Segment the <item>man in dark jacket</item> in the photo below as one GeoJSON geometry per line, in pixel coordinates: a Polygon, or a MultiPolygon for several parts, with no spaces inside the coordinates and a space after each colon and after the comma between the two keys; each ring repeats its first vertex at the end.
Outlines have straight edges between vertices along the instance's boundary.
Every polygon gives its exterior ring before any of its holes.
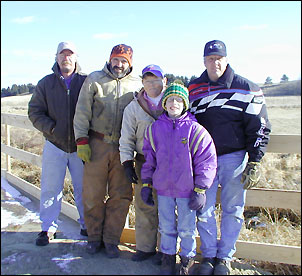
{"type": "Polygon", "coordinates": [[[76,105],[81,87],[87,75],[82,73],[79,65],[77,61],[77,55],[75,47],[71,42],[61,42],[58,46],[56,56],[56,61],[52,68],[54,73],[46,76],[39,81],[33,94],[28,106],[28,115],[30,120],[35,128],[42,132],[46,140],[44,145],[42,159],[41,189],[40,208],[40,219],[42,222],[42,230],[39,234],[36,240],[36,245],[40,246],[44,246],[48,244],[50,239],[56,238],[56,231],[58,227],[58,217],[60,213],[63,194],[64,180],[67,166],[71,175],[73,184],[75,201],[79,214],[79,221],[81,228],[81,235],[87,236],[87,231],[85,226],[83,213],[82,192],[83,164],[82,160],[77,155],[77,149],[75,141],[73,126],[73,121],[76,105]]]}
{"type": "Polygon", "coordinates": [[[206,205],[197,211],[198,223],[198,229],[201,241],[201,248],[203,259],[199,270],[199,275],[226,275],[230,273],[230,262],[236,250],[235,244],[241,229],[247,189],[257,186],[260,176],[260,160],[264,156],[269,139],[269,135],[271,128],[267,113],[264,96],[261,90],[257,85],[235,73],[228,63],[225,44],[217,39],[206,43],[204,50],[204,62],[206,69],[201,76],[189,83],[190,101],[190,110],[195,116],[199,123],[209,131],[214,141],[218,157],[218,164],[217,173],[212,186],[206,193],[206,205]],[[217,230],[215,216],[215,207],[218,184],[221,184],[221,205],[222,211],[220,231],[222,236],[217,241],[217,230]]]}

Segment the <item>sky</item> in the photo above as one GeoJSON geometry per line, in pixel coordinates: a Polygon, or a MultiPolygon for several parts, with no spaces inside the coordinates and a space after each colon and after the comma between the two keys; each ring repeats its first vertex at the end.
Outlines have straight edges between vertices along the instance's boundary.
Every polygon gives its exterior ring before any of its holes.
{"type": "Polygon", "coordinates": [[[150,64],[158,64],[166,74],[173,74],[177,76],[200,76],[205,69],[203,62],[203,50],[206,42],[216,39],[221,40],[226,44],[229,63],[236,73],[256,83],[263,84],[268,76],[275,83],[279,83],[282,76],[286,74],[290,81],[301,79],[301,1],[295,1],[1,1],[1,89],[15,84],[19,85],[31,83],[36,85],[39,80],[52,72],[57,46],[62,41],[71,41],[77,46],[78,60],[83,72],[88,74],[94,71],[101,70],[109,59],[112,48],[116,45],[122,43],[129,45],[133,48],[133,71],[140,76],[144,67],[150,64]]]}

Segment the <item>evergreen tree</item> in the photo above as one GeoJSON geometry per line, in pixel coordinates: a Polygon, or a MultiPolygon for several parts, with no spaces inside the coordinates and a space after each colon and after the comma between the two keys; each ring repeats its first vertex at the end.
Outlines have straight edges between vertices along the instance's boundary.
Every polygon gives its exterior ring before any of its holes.
{"type": "Polygon", "coordinates": [[[264,84],[267,85],[272,84],[272,78],[268,77],[267,77],[264,84]]]}
{"type": "Polygon", "coordinates": [[[280,83],[288,82],[289,79],[284,73],[281,79],[280,83]]]}

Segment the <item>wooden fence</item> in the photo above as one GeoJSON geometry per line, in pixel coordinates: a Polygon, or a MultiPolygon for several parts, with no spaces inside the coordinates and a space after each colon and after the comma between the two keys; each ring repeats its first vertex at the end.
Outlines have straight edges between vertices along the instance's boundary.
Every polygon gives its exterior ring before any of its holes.
{"type": "MultiPolygon", "coordinates": [[[[5,127],[6,144],[1,143],[1,152],[6,154],[6,169],[1,170],[1,174],[8,182],[21,189],[26,193],[40,200],[40,189],[34,185],[22,179],[11,173],[11,162],[10,157],[41,167],[41,156],[15,148],[10,145],[10,126],[37,131],[32,125],[27,116],[23,115],[1,113],[1,122],[5,127]]],[[[288,264],[301,265],[301,246],[297,246],[279,245],[266,243],[242,241],[238,240],[236,244],[237,251],[234,256],[240,258],[244,258],[256,260],[288,264]]],[[[255,188],[247,191],[246,206],[254,206],[272,208],[292,209],[301,213],[301,191],[297,191],[255,188]]],[[[271,135],[271,139],[268,148],[267,152],[284,153],[297,153],[301,154],[301,135],[271,135]]],[[[75,220],[79,217],[76,207],[69,203],[63,200],[61,212],[66,215],[75,220]]],[[[125,227],[121,239],[121,243],[135,243],[135,229],[127,227],[125,227]]],[[[197,252],[199,252],[200,240],[197,236],[197,252]]],[[[217,202],[220,202],[220,190],[217,195],[217,202]]],[[[69,174],[66,176],[70,178],[69,174]]]]}

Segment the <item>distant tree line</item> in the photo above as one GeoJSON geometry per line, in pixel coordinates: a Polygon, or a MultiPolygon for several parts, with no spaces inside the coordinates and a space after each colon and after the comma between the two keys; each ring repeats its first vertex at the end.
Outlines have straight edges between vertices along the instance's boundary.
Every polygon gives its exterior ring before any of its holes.
{"type": "Polygon", "coordinates": [[[165,74],[165,78],[166,77],[168,81],[168,85],[173,82],[177,80],[177,81],[181,81],[184,85],[184,86],[188,87],[189,82],[192,81],[192,80],[198,78],[194,75],[190,78],[182,76],[175,76],[172,74],[165,74]]]}
{"type": "MultiPolygon", "coordinates": [[[[10,87],[4,88],[1,89],[1,97],[13,96],[25,94],[32,94],[36,86],[30,83],[26,85],[25,84],[21,85],[18,85],[14,84],[10,87]]],[[[180,81],[187,87],[190,81],[193,79],[197,78],[196,76],[192,76],[190,79],[188,77],[182,76],[175,76],[172,74],[168,74],[164,75],[166,76],[168,80],[168,85],[176,80],[180,81]]]]}
{"type": "Polygon", "coordinates": [[[1,89],[1,97],[14,96],[24,94],[29,94],[33,93],[34,89],[35,89],[35,85],[34,85],[30,83],[29,84],[25,85],[27,84],[18,85],[14,84],[10,87],[4,88],[1,89]]]}
{"type": "MultiPolygon", "coordinates": [[[[32,94],[36,86],[31,83],[27,84],[25,84],[19,85],[14,84],[10,87],[4,88],[1,89],[1,97],[13,96],[25,94],[32,94]]],[[[167,77],[168,81],[168,85],[173,82],[176,81],[180,81],[187,87],[190,81],[198,77],[194,75],[190,78],[189,78],[185,76],[175,76],[172,74],[166,74],[165,76],[167,77]]],[[[279,82],[282,83],[288,82],[289,78],[284,74],[279,82]]],[[[267,77],[265,81],[264,85],[269,85],[273,83],[271,77],[267,77]]]]}
{"type": "MultiPolygon", "coordinates": [[[[289,81],[289,79],[284,73],[280,80],[280,83],[284,83],[289,81]]],[[[272,79],[271,77],[267,77],[265,81],[264,85],[268,85],[273,84],[272,79]]]]}

